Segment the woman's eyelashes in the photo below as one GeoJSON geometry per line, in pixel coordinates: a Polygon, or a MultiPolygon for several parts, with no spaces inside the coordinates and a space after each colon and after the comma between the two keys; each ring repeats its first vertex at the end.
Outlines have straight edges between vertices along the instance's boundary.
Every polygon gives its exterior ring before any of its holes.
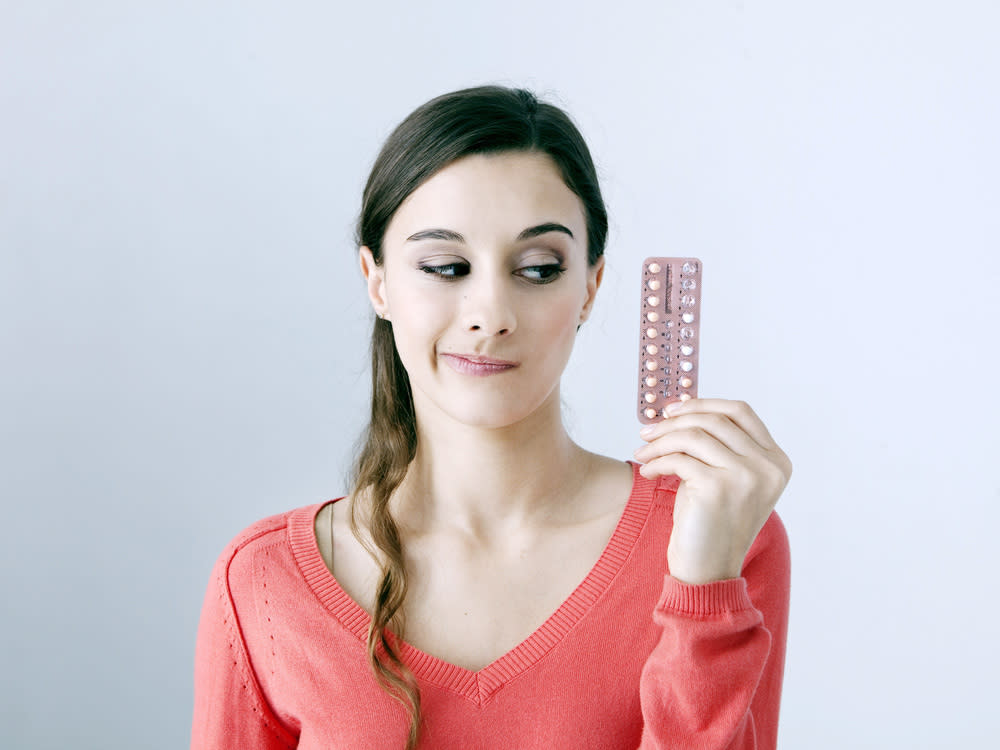
{"type": "Polygon", "coordinates": [[[448,263],[450,264],[432,265],[426,265],[424,264],[418,265],[418,269],[428,274],[437,276],[443,279],[452,279],[467,275],[469,272],[469,268],[468,264],[460,263],[448,263]]]}
{"type": "Polygon", "coordinates": [[[545,284],[553,281],[566,270],[561,264],[550,264],[522,267],[518,273],[524,272],[530,274],[538,274],[537,276],[531,275],[523,276],[535,283],[545,284]]]}
{"type": "MultiPolygon", "coordinates": [[[[530,282],[536,284],[546,284],[555,280],[567,269],[560,263],[523,266],[517,269],[515,273],[530,282]]],[[[449,281],[466,276],[472,271],[468,263],[447,263],[449,264],[432,265],[422,264],[418,265],[418,270],[437,277],[443,280],[449,281]]]]}

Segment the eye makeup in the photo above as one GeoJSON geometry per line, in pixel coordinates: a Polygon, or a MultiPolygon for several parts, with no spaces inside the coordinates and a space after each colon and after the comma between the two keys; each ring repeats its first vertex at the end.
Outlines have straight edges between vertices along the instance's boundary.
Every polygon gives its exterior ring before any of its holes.
{"type": "Polygon", "coordinates": [[[668,416],[665,410],[668,403],[696,398],[699,372],[701,283],[702,263],[698,258],[650,257],[643,260],[640,297],[638,389],[637,415],[641,423],[650,424],[668,416]]]}
{"type": "Polygon", "coordinates": [[[462,263],[447,263],[438,265],[419,264],[417,268],[421,271],[430,276],[434,276],[448,280],[459,278],[468,274],[469,270],[468,264],[462,263]]]}
{"type": "Polygon", "coordinates": [[[549,264],[523,266],[518,269],[518,275],[530,282],[537,284],[545,284],[553,282],[563,274],[567,269],[559,263],[549,264]],[[522,274],[527,271],[543,274],[538,277],[529,277],[522,274]]]}
{"type": "MultiPolygon", "coordinates": [[[[536,256],[538,260],[544,259],[550,262],[528,262],[515,268],[512,273],[533,284],[538,285],[548,284],[556,280],[567,270],[560,254],[556,253],[552,255],[536,256]]],[[[429,276],[449,281],[469,275],[472,269],[470,263],[463,261],[442,263],[417,263],[416,269],[429,276]]]]}

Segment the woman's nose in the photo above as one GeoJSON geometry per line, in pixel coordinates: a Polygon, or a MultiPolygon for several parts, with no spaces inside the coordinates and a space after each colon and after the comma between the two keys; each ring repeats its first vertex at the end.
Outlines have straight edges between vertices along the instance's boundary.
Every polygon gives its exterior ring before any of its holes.
{"type": "Polygon", "coordinates": [[[483,278],[481,282],[469,289],[463,301],[463,311],[464,323],[467,330],[482,332],[491,335],[508,335],[516,329],[516,316],[512,299],[502,280],[493,278],[483,278]]]}

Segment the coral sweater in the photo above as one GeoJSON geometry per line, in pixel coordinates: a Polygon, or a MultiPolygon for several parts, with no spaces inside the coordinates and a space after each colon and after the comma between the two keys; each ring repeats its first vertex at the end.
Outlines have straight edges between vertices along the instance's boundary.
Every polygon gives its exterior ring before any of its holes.
{"type": "MultiPolygon", "coordinates": [[[[682,748],[686,750],[773,748],[776,743],[789,605],[790,561],[787,534],[777,514],[770,516],[747,554],[740,578],[697,585],[684,584],[668,574],[666,556],[678,479],[676,474],[649,481],[633,466],[634,487],[613,535],[588,575],[547,621],[511,651],[474,673],[400,642],[401,653],[419,681],[424,721],[419,747],[437,750],[682,748]]],[[[409,724],[405,709],[379,687],[367,663],[365,645],[369,615],[345,593],[323,562],[314,535],[314,519],[322,503],[261,520],[237,536],[217,561],[207,590],[197,638],[192,750],[298,748],[307,750],[403,748],[409,724]]]]}

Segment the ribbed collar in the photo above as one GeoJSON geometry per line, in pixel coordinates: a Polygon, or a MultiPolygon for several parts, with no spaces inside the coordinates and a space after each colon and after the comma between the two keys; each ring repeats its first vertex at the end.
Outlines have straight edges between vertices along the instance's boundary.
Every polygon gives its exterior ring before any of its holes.
{"type": "MultiPolygon", "coordinates": [[[[428,654],[406,642],[394,637],[404,660],[419,679],[459,693],[479,705],[519,674],[529,669],[561,641],[572,628],[585,617],[595,603],[608,588],[633,549],[646,521],[657,483],[640,476],[637,463],[628,461],[633,470],[633,486],[624,510],[610,539],[598,560],[581,583],[548,619],[521,643],[479,671],[471,671],[428,654]]],[[[348,595],[329,571],[320,554],[314,531],[315,517],[325,502],[295,510],[289,516],[288,535],[293,554],[307,583],[322,603],[364,645],[371,619],[367,612],[348,595]]]]}

